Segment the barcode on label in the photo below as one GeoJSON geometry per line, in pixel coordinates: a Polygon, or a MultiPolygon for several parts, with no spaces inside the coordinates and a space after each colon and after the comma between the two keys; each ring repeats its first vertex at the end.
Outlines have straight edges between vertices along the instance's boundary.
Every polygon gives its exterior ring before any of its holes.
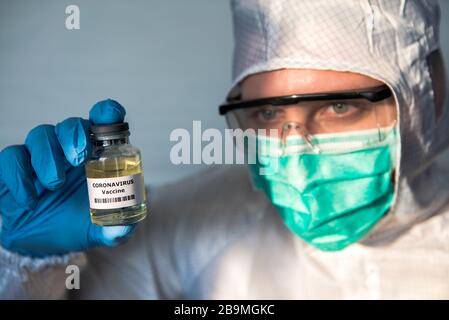
{"type": "Polygon", "coordinates": [[[135,194],[127,196],[112,198],[95,198],[94,201],[96,203],[114,203],[118,202],[134,200],[135,198],[135,194]]]}

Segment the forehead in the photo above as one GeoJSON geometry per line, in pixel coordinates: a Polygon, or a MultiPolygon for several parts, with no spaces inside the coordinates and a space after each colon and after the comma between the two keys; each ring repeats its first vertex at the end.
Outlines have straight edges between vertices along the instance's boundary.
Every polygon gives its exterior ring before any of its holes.
{"type": "Polygon", "coordinates": [[[241,84],[242,92],[242,98],[245,100],[249,99],[296,94],[340,91],[378,87],[385,83],[364,75],[350,72],[343,72],[327,70],[297,69],[284,69],[260,73],[248,76],[241,84]]]}

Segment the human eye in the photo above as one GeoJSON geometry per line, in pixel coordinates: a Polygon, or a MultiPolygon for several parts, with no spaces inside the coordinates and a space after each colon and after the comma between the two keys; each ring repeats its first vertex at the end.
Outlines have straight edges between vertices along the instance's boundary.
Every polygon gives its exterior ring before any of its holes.
{"type": "Polygon", "coordinates": [[[319,118],[327,120],[346,118],[351,117],[363,116],[361,115],[366,114],[369,108],[363,104],[343,101],[336,101],[327,104],[321,107],[319,111],[319,118]]]}
{"type": "Polygon", "coordinates": [[[255,121],[257,121],[261,123],[271,123],[276,122],[282,119],[284,114],[284,113],[282,109],[278,107],[267,106],[265,107],[260,107],[255,109],[251,111],[250,117],[255,121]]]}

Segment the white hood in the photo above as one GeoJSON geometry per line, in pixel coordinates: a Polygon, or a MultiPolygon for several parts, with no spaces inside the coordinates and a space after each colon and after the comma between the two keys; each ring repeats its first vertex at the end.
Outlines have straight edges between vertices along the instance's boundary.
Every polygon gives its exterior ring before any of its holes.
{"type": "Polygon", "coordinates": [[[396,170],[395,201],[390,211],[363,242],[373,244],[391,240],[414,224],[435,214],[449,199],[448,176],[435,163],[435,158],[449,143],[449,123],[447,99],[442,116],[438,119],[435,110],[434,95],[428,60],[428,55],[439,49],[439,26],[440,14],[438,2],[429,0],[410,1],[388,0],[236,0],[231,3],[233,13],[235,44],[232,87],[236,88],[243,79],[249,75],[266,71],[288,68],[320,69],[360,73],[384,82],[393,90],[398,109],[400,136],[396,170]]]}

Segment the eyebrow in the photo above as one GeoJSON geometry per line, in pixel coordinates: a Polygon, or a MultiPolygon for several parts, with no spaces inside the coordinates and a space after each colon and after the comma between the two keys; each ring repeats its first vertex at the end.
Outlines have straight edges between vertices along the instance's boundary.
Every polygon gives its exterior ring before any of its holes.
{"type": "Polygon", "coordinates": [[[365,99],[372,102],[377,102],[385,99],[391,96],[392,92],[386,84],[375,88],[365,88],[350,90],[304,94],[296,94],[248,100],[239,100],[239,97],[229,100],[225,103],[219,106],[219,114],[223,115],[232,110],[246,108],[255,107],[265,105],[280,106],[297,103],[305,101],[341,100],[354,99],[365,99]]]}

